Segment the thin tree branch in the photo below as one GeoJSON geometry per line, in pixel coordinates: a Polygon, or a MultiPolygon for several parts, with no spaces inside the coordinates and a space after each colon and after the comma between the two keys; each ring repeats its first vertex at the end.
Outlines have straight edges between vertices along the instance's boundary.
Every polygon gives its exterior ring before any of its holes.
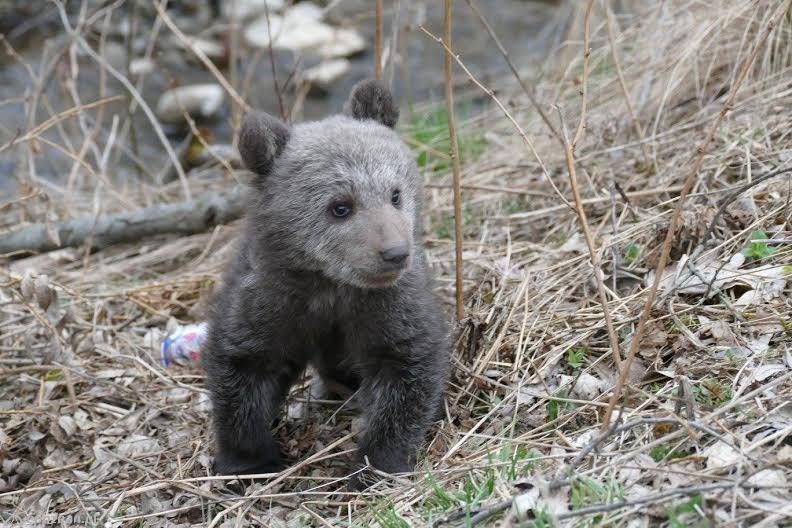
{"type": "Polygon", "coordinates": [[[529,86],[527,82],[522,78],[507,51],[484,16],[472,0],[465,0],[470,8],[475,13],[504,58],[513,74],[531,103],[553,135],[561,141],[561,138],[548,116],[544,111],[536,98],[533,87],[529,86]]]}
{"type": "Polygon", "coordinates": [[[629,91],[627,88],[616,47],[612,21],[612,13],[608,4],[608,0],[604,0],[604,4],[603,8],[605,12],[606,23],[608,38],[612,56],[622,92],[631,120],[632,125],[647,165],[654,164],[656,173],[656,162],[652,157],[645,142],[638,118],[630,98],[629,91]]]}
{"type": "Polygon", "coordinates": [[[589,59],[591,51],[589,47],[590,37],[590,21],[594,0],[588,0],[584,19],[583,64],[582,93],[581,112],[578,126],[571,144],[573,151],[582,137],[585,125],[585,121],[587,106],[587,83],[589,71],[589,59]]]}
{"type": "Polygon", "coordinates": [[[455,276],[456,314],[457,320],[461,320],[464,314],[463,283],[462,277],[463,269],[463,262],[462,245],[463,241],[460,180],[460,165],[454,109],[452,74],[452,60],[450,48],[451,38],[451,0],[444,0],[444,42],[446,46],[444,57],[445,94],[450,146],[450,155],[452,163],[455,244],[455,276]]]}
{"type": "Polygon", "coordinates": [[[374,67],[374,76],[376,80],[381,80],[382,76],[383,28],[383,7],[382,0],[376,0],[375,5],[375,43],[374,58],[375,62],[374,67]]]}
{"type": "Polygon", "coordinates": [[[265,1],[264,4],[267,27],[267,31],[269,36],[268,49],[273,85],[278,101],[280,118],[285,121],[287,117],[282,97],[281,88],[278,84],[276,73],[274,53],[272,42],[272,35],[270,19],[269,3],[265,1]]]}
{"type": "MultiPolygon", "coordinates": [[[[578,185],[574,160],[573,145],[569,142],[563,120],[563,114],[557,106],[561,122],[562,140],[564,148],[567,169],[574,200],[574,204],[585,239],[593,269],[599,297],[607,330],[614,363],[620,371],[622,366],[618,339],[609,310],[605,286],[602,275],[601,262],[597,248],[589,227],[578,185]]],[[[582,105],[585,107],[585,97],[582,105]]]]}
{"type": "Polygon", "coordinates": [[[548,182],[564,204],[572,210],[573,207],[557,187],[553,181],[544,163],[535,148],[534,144],[510,112],[494,93],[494,91],[486,87],[476,78],[442,38],[436,36],[424,27],[420,26],[420,30],[444,47],[447,53],[451,54],[456,62],[463,70],[472,82],[487,95],[491,98],[518,132],[531,153],[537,161],[544,175],[548,182]]]}

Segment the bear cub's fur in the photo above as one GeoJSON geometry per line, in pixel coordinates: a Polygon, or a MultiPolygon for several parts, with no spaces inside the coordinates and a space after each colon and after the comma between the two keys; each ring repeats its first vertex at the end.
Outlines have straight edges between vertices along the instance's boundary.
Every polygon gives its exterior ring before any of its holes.
{"type": "MultiPolygon", "coordinates": [[[[390,473],[411,471],[430,423],[442,412],[442,398],[449,371],[447,332],[443,311],[435,296],[421,239],[422,189],[413,154],[394,131],[399,112],[389,92],[376,81],[364,81],[355,86],[343,114],[291,126],[263,113],[248,114],[240,130],[239,149],[244,163],[255,175],[238,247],[210,310],[208,338],[203,355],[207,386],[213,400],[215,436],[215,471],[222,474],[268,473],[282,469],[282,459],[270,428],[293,381],[311,363],[329,387],[344,387],[354,392],[366,419],[354,470],[365,466],[366,459],[373,468],[390,473]]],[[[373,482],[372,472],[355,472],[348,486],[360,490],[373,482]]]]}

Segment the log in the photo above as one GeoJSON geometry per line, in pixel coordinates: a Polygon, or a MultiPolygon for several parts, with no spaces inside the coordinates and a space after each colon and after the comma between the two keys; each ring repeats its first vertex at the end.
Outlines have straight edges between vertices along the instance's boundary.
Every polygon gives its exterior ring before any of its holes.
{"type": "Polygon", "coordinates": [[[117,244],[138,241],[146,237],[162,234],[172,234],[189,235],[204,232],[216,225],[228,223],[241,217],[244,211],[245,199],[244,186],[239,186],[226,193],[208,192],[190,201],[168,204],[161,204],[122,214],[85,217],[57,222],[49,226],[44,223],[34,224],[0,234],[0,255],[18,255],[47,252],[66,247],[76,247],[88,244],[94,251],[117,244]]]}

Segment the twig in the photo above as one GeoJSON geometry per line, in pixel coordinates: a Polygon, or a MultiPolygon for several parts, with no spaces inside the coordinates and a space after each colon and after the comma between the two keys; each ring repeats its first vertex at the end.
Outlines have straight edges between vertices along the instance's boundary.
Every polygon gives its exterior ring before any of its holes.
{"type": "Polygon", "coordinates": [[[647,165],[655,161],[652,157],[645,142],[639,121],[631,100],[629,92],[627,88],[616,47],[612,21],[612,13],[608,4],[608,0],[604,0],[603,8],[605,12],[606,25],[611,52],[616,72],[634,130],[647,165]]]}
{"type": "MultiPolygon", "coordinates": [[[[616,240],[618,233],[618,222],[616,210],[617,203],[615,193],[615,185],[613,179],[610,179],[608,183],[610,202],[610,207],[612,231],[613,240],[616,240]]],[[[617,290],[617,272],[619,264],[619,257],[616,245],[611,243],[612,273],[612,289],[615,293],[617,290]]]]}
{"type": "Polygon", "coordinates": [[[588,0],[585,13],[584,24],[583,61],[582,92],[581,112],[578,126],[571,144],[573,152],[582,137],[585,124],[586,113],[587,107],[587,91],[589,68],[589,59],[591,51],[589,47],[590,35],[590,21],[594,0],[588,0]]]}
{"type": "Polygon", "coordinates": [[[67,118],[79,114],[85,110],[104,105],[113,102],[125,99],[125,96],[119,95],[105,97],[90,103],[79,104],[47,119],[24,134],[13,139],[0,147],[0,154],[10,147],[22,142],[37,138],[38,135],[67,118]]]}
{"type": "Polygon", "coordinates": [[[451,42],[451,0],[444,0],[444,43],[445,47],[444,62],[445,93],[450,147],[450,155],[452,163],[454,215],[455,249],[455,283],[456,315],[457,321],[461,320],[464,314],[463,283],[463,259],[462,244],[463,240],[460,181],[460,164],[455,122],[452,76],[452,67],[450,46],[451,42]]]}
{"type": "Polygon", "coordinates": [[[721,301],[732,313],[737,320],[742,322],[746,321],[745,317],[740,314],[734,307],[729,299],[715,283],[718,273],[722,270],[723,266],[720,266],[715,272],[711,280],[708,280],[694,265],[691,258],[685,259],[685,265],[690,272],[700,280],[703,284],[707,284],[707,291],[701,296],[700,303],[702,303],[710,297],[710,291],[712,291],[714,295],[718,296],[721,301]]]}
{"type": "Polygon", "coordinates": [[[696,258],[706,246],[706,243],[714,231],[717,222],[720,217],[725,211],[726,207],[747,190],[760,184],[772,178],[792,171],[792,166],[788,166],[754,178],[751,182],[745,184],[733,190],[726,196],[721,199],[719,206],[712,219],[704,235],[698,243],[697,248],[693,253],[691,258],[696,258]]]}
{"type": "Polygon", "coordinates": [[[691,191],[710,145],[716,133],[733,103],[737,93],[755,60],[773,28],[784,14],[792,5],[792,0],[787,0],[785,8],[780,10],[780,14],[770,20],[756,43],[752,53],[743,64],[739,74],[732,85],[728,95],[706,136],[698,148],[692,167],[685,181],[668,227],[655,273],[655,277],[643,308],[626,358],[604,416],[602,426],[603,430],[607,429],[613,410],[621,396],[621,392],[640,343],[653,306],[659,285],[664,273],[686,198],[691,191]]]}
{"type": "Polygon", "coordinates": [[[533,87],[529,86],[519,73],[507,51],[484,16],[472,0],[465,0],[470,8],[475,13],[504,58],[513,74],[531,103],[551,132],[560,141],[561,139],[559,134],[537,100],[534,91],[533,87]]]}
{"type": "MultiPolygon", "coordinates": [[[[569,210],[571,206],[565,205],[557,205],[536,210],[508,215],[508,218],[515,219],[525,219],[545,216],[551,213],[559,211],[569,210]]],[[[666,193],[675,193],[682,190],[682,185],[676,185],[663,188],[647,189],[625,193],[621,196],[624,198],[639,198],[666,193]]],[[[582,200],[582,205],[594,205],[609,202],[610,196],[601,197],[587,198],[582,200]]],[[[626,199],[625,202],[630,203],[626,199]]]]}
{"type": "Polygon", "coordinates": [[[286,120],[287,117],[285,111],[281,90],[278,84],[275,65],[274,51],[272,43],[273,39],[270,20],[269,2],[265,1],[264,4],[267,29],[269,39],[267,48],[269,56],[274,89],[278,100],[279,110],[281,119],[286,120]]]}
{"type": "Polygon", "coordinates": [[[451,54],[457,63],[475,85],[491,98],[518,132],[524,142],[536,160],[542,170],[543,174],[548,182],[564,204],[569,208],[573,207],[563,195],[553,181],[544,163],[535,148],[534,144],[513,116],[495,94],[493,90],[486,87],[476,78],[442,38],[438,37],[433,34],[423,26],[420,26],[421,31],[444,47],[447,53],[451,54]]]}
{"type": "MultiPolygon", "coordinates": [[[[706,425],[693,421],[687,421],[680,418],[672,417],[666,418],[645,418],[626,423],[620,426],[610,428],[606,431],[601,433],[576,455],[576,457],[569,463],[568,468],[572,469],[579,464],[606,439],[639,426],[645,425],[668,424],[675,424],[689,428],[697,429],[714,437],[726,444],[737,452],[742,452],[739,448],[706,425]]],[[[553,483],[557,486],[559,483],[553,483]]]]}
{"type": "Polygon", "coordinates": [[[331,443],[322,449],[308,457],[304,460],[282,471],[278,476],[258,490],[257,494],[242,498],[231,506],[224,510],[217,513],[210,523],[208,524],[208,528],[212,528],[218,525],[226,515],[240,507],[250,500],[258,500],[257,495],[269,490],[285,480],[290,476],[306,466],[321,458],[324,455],[355,436],[355,433],[350,433],[331,443]]]}
{"type": "Polygon", "coordinates": [[[434,522],[432,527],[435,528],[463,519],[473,513],[473,515],[467,520],[466,526],[474,526],[486,520],[491,517],[508,509],[513,504],[513,497],[486,507],[482,507],[472,511],[468,509],[462,509],[434,522]]]}
{"type": "MultiPolygon", "coordinates": [[[[233,87],[229,83],[211,60],[207,57],[205,53],[201,50],[178,28],[162,6],[160,1],[154,1],[153,3],[158,15],[164,23],[174,34],[184,46],[194,53],[231,97],[237,105],[246,110],[249,108],[247,104],[233,87]]],[[[265,1],[265,9],[267,4],[265,1]]]]}
{"type": "Polygon", "coordinates": [[[374,71],[374,77],[377,81],[382,79],[382,56],[383,26],[383,7],[382,0],[375,0],[375,28],[374,71]]]}
{"type": "Polygon", "coordinates": [[[679,495],[689,495],[733,487],[734,483],[729,482],[707,485],[683,487],[677,488],[664,492],[651,495],[628,501],[620,501],[608,504],[604,504],[587,507],[564,513],[558,514],[557,517],[560,520],[570,519],[586,515],[611,511],[635,505],[650,503],[679,495]]]}
{"type": "MultiPolygon", "coordinates": [[[[561,110],[557,107],[561,124],[562,142],[564,147],[567,170],[574,199],[574,204],[587,246],[597,286],[598,294],[608,334],[613,359],[617,369],[622,369],[622,364],[618,339],[609,310],[607,298],[599,254],[589,226],[586,214],[584,210],[577,180],[574,159],[573,146],[568,139],[561,110]]],[[[585,107],[585,98],[582,106],[585,107]]]]}

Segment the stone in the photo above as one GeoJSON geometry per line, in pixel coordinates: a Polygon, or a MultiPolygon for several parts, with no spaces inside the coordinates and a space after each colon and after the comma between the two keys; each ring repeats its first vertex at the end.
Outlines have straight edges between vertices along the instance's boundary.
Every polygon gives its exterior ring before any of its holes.
{"type": "Polygon", "coordinates": [[[230,19],[234,10],[237,19],[246,19],[266,14],[265,7],[268,7],[271,15],[276,11],[282,10],[285,4],[283,0],[228,0],[223,2],[222,11],[223,16],[230,19]]]}
{"type": "Polygon", "coordinates": [[[349,57],[364,52],[367,46],[366,42],[362,35],[356,30],[347,28],[341,28],[336,30],[333,40],[325,44],[320,51],[322,57],[330,58],[349,57]]]}
{"type": "Polygon", "coordinates": [[[185,110],[192,118],[210,118],[215,116],[225,101],[225,92],[219,84],[198,84],[178,87],[167,91],[160,97],[156,107],[156,114],[162,122],[171,124],[184,123],[185,119],[183,114],[185,110]]]}
{"type": "Polygon", "coordinates": [[[244,31],[245,41],[249,46],[267,48],[271,42],[274,49],[286,50],[296,53],[313,53],[326,59],[348,57],[366,50],[366,41],[358,31],[348,28],[336,28],[322,21],[322,9],[309,2],[300,2],[286,10],[282,16],[270,13],[268,24],[266,15],[261,16],[247,26],[244,31]]]}
{"type": "Polygon", "coordinates": [[[130,75],[134,76],[138,76],[151,73],[155,67],[155,63],[153,60],[146,58],[138,58],[131,61],[129,67],[129,71],[130,75]]]}
{"type": "Polygon", "coordinates": [[[303,73],[303,79],[311,85],[324,91],[328,91],[336,82],[351,71],[351,64],[349,60],[343,59],[333,59],[325,61],[316,66],[306,69],[303,73]]]}

